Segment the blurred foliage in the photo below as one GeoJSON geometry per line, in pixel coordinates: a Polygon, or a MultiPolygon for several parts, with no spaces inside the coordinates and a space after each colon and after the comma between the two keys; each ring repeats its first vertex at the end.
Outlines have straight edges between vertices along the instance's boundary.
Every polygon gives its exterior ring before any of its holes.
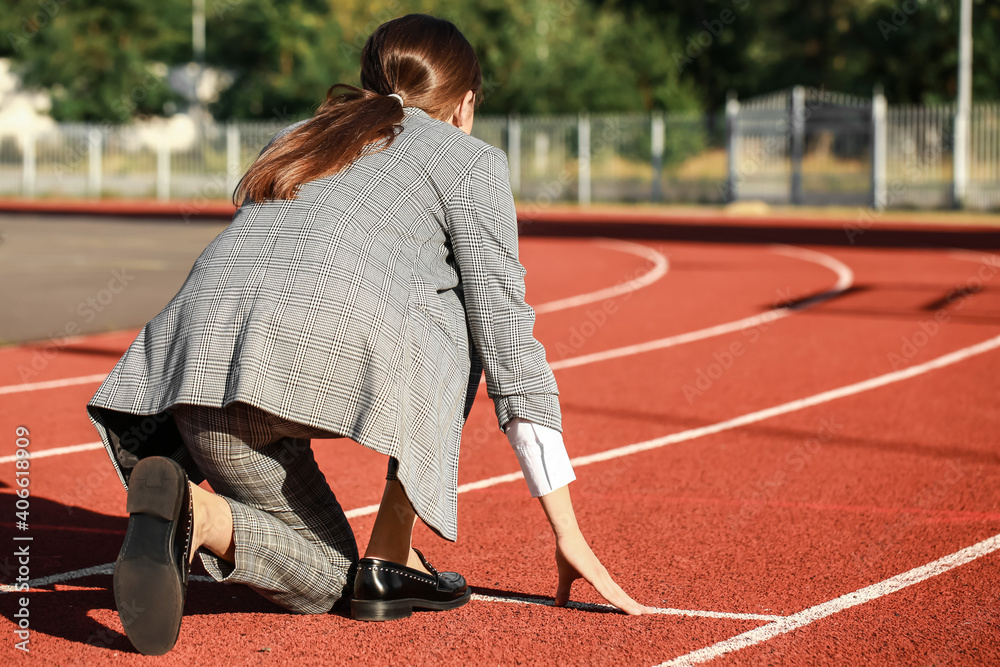
{"type": "MultiPolygon", "coordinates": [[[[891,103],[948,101],[955,97],[959,3],[940,0],[831,0],[816,4],[785,0],[589,0],[349,0],[207,0],[207,64],[225,73],[229,83],[209,109],[218,118],[295,118],[311,113],[333,82],[357,83],[360,48],[372,30],[387,19],[411,12],[425,12],[453,20],[471,41],[483,62],[486,113],[560,113],[651,110],[690,111],[719,109],[730,89],[743,98],[799,84],[867,96],[881,82],[891,103]]],[[[50,89],[56,119],[120,122],[137,115],[165,113],[184,102],[166,83],[167,71],[191,61],[191,0],[103,0],[99,3],[77,3],[66,0],[6,0],[0,23],[0,56],[12,57],[27,86],[50,89]]],[[[974,0],[974,100],[1000,100],[1000,4],[995,0],[974,0]]]]}
{"type": "MultiPolygon", "coordinates": [[[[721,108],[730,89],[743,98],[798,85],[869,96],[876,84],[882,84],[890,104],[953,101],[957,87],[959,0],[830,0],[807,3],[782,0],[595,0],[603,7],[646,11],[662,32],[679,26],[682,37],[678,51],[692,62],[682,64],[686,76],[697,83],[700,104],[707,109],[721,108]],[[718,31],[720,18],[725,10],[731,11],[734,19],[718,31]]],[[[995,0],[973,0],[973,100],[1000,100],[1000,3],[995,0]]]]}
{"type": "Polygon", "coordinates": [[[226,71],[232,76],[232,84],[222,92],[219,101],[210,106],[216,118],[261,118],[287,121],[311,114],[323,99],[328,88],[347,76],[356,79],[358,66],[350,63],[343,55],[341,30],[326,0],[207,0],[207,34],[206,63],[226,71]]]}
{"type": "Polygon", "coordinates": [[[99,4],[71,3],[66,0],[5,0],[5,7],[0,21],[3,55],[12,57],[25,85],[49,89],[52,99],[52,116],[58,120],[125,122],[135,115],[161,113],[164,105],[177,97],[165,83],[166,67],[161,63],[176,61],[185,49],[190,50],[190,12],[182,3],[166,2],[159,6],[140,0],[103,0],[99,4]]]}
{"type": "Polygon", "coordinates": [[[478,52],[484,74],[485,112],[560,113],[623,111],[647,111],[653,109],[690,110],[698,108],[696,87],[690,82],[683,82],[669,59],[670,40],[646,17],[643,11],[622,12],[611,9],[601,10],[585,0],[529,0],[513,5],[503,0],[482,0],[474,5],[460,0],[414,3],[434,6],[429,13],[449,18],[460,27],[478,52]]]}

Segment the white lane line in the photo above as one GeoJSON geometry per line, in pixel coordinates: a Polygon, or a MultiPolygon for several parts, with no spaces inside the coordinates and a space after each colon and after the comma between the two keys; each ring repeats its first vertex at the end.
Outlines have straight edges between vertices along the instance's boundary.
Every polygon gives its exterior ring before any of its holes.
{"type": "MultiPolygon", "coordinates": [[[[785,317],[795,313],[796,309],[780,308],[762,314],[692,332],[588,355],[584,355],[550,363],[553,370],[588,364],[606,360],[674,346],[737,331],[785,317]]],[[[788,246],[773,246],[775,252],[820,264],[829,268],[837,274],[838,280],[834,288],[804,305],[809,306],[836,295],[851,286],[854,278],[850,268],[834,258],[819,252],[788,246]]],[[[102,382],[107,374],[97,374],[87,376],[42,382],[0,386],[0,395],[62,387],[82,384],[102,382]]],[[[552,302],[543,305],[551,308],[552,304],[560,302],[552,302]]],[[[638,246],[654,252],[644,246],[638,246]]],[[[609,297],[601,295],[601,299],[609,297]]],[[[642,277],[650,276],[651,272],[642,277]]]]}
{"type": "Polygon", "coordinates": [[[748,329],[789,316],[795,312],[786,308],[773,310],[757,315],[703,329],[645,342],[550,362],[552,371],[570,368],[672,347],[748,329]]]}
{"type": "Polygon", "coordinates": [[[1000,348],[1000,335],[981,343],[958,350],[927,362],[810,396],[713,424],[586,456],[578,457],[571,460],[574,466],[588,464],[620,457],[718,433],[829,402],[841,398],[857,394],[915,377],[959,362],[995,349],[1000,348]]]}
{"type": "Polygon", "coordinates": [[[0,386],[0,395],[51,389],[84,384],[95,383],[100,383],[107,377],[107,373],[97,374],[48,381],[29,383],[25,383],[14,385],[0,386]]]}
{"type": "Polygon", "coordinates": [[[537,315],[571,308],[607,299],[638,290],[655,282],[668,273],[669,263],[667,257],[661,253],[647,246],[638,243],[609,239],[601,239],[597,244],[610,248],[642,257],[646,259],[652,264],[652,268],[641,276],[620,284],[607,288],[588,293],[540,304],[534,308],[537,315]]]}
{"type": "MultiPolygon", "coordinates": [[[[35,459],[98,449],[104,449],[103,442],[93,442],[84,444],[47,449],[30,451],[30,459],[35,459]]],[[[0,464],[14,462],[18,457],[14,455],[0,457],[0,464]]]]}
{"type": "MultiPolygon", "coordinates": [[[[634,454],[730,430],[874,389],[915,377],[959,362],[995,349],[1000,348],[1000,335],[981,343],[961,349],[921,364],[799,399],[713,424],[667,435],[657,438],[571,459],[572,466],[578,467],[634,454]]],[[[524,476],[518,471],[458,486],[458,494],[483,489],[520,479],[524,476]]],[[[345,512],[349,519],[377,513],[379,505],[370,505],[345,512]]]]}
{"type": "Polygon", "coordinates": [[[845,264],[826,254],[797,247],[777,245],[772,247],[773,252],[819,264],[833,271],[837,276],[837,280],[833,288],[793,307],[785,306],[756,315],[694,331],[636,344],[551,362],[550,367],[554,370],[570,368],[676,346],[757,327],[795,314],[841,294],[854,284],[854,272],[845,264]]]}
{"type": "Polygon", "coordinates": [[[675,667],[699,664],[738,650],[764,642],[775,637],[792,631],[846,609],[875,600],[936,576],[1000,549],[1000,535],[996,535],[978,543],[880,582],[818,605],[704,648],[663,663],[658,667],[675,667]]]}
{"type": "MultiPolygon", "coordinates": [[[[652,613],[656,614],[772,622],[784,620],[785,616],[735,613],[704,610],[691,610],[650,607],[652,613]]],[[[33,589],[97,575],[113,575],[114,563],[112,562],[60,574],[51,575],[27,581],[28,588],[33,589]]],[[[492,596],[473,593],[472,600],[484,602],[498,602],[545,606],[554,607],[554,601],[520,596],[492,596]]],[[[565,605],[569,608],[591,611],[618,612],[612,605],[585,603],[570,601],[565,605]]],[[[216,583],[212,577],[204,575],[189,575],[189,581],[208,583],[216,583]]],[[[18,592],[14,585],[2,585],[0,589],[0,593],[18,592]]]]}

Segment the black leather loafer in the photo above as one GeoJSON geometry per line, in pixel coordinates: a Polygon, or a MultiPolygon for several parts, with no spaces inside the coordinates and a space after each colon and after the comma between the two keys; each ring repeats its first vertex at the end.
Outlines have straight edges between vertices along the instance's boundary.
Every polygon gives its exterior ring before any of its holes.
{"type": "Polygon", "coordinates": [[[150,457],[141,460],[135,467],[129,479],[127,510],[130,515],[125,539],[114,568],[114,591],[117,610],[126,634],[134,647],[144,655],[163,655],[175,645],[179,634],[189,570],[188,564],[193,526],[193,507],[186,474],[178,463],[166,457],[150,457]]]}
{"type": "Polygon", "coordinates": [[[383,621],[403,618],[411,616],[413,609],[442,610],[454,609],[467,603],[472,595],[463,576],[454,572],[438,572],[425,558],[421,552],[414,550],[431,575],[393,562],[371,558],[360,559],[352,602],[352,616],[355,620],[370,621],[383,621]]]}

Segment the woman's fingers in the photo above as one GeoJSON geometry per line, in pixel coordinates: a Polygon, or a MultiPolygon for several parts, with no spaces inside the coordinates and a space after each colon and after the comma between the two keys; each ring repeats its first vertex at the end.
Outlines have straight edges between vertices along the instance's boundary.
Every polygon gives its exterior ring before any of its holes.
{"type": "Polygon", "coordinates": [[[606,579],[600,580],[596,583],[592,582],[600,594],[610,603],[625,612],[632,615],[640,615],[648,610],[634,600],[615,582],[608,575],[606,579]]]}
{"type": "Polygon", "coordinates": [[[555,598],[555,606],[562,607],[566,605],[569,600],[572,585],[574,578],[565,577],[560,575],[559,581],[555,598]]]}
{"type": "Polygon", "coordinates": [[[558,544],[556,558],[559,571],[559,582],[555,602],[555,606],[563,606],[568,602],[573,581],[578,578],[582,578],[589,582],[608,602],[625,612],[634,615],[642,614],[647,609],[634,601],[611,577],[603,565],[583,539],[558,544]]]}
{"type": "Polygon", "coordinates": [[[555,599],[555,606],[560,607],[565,606],[569,599],[572,585],[575,580],[581,577],[580,573],[577,570],[567,559],[561,548],[557,548],[556,553],[556,558],[558,573],[558,584],[555,599]]]}
{"type": "Polygon", "coordinates": [[[604,566],[594,557],[597,568],[597,572],[593,578],[588,580],[602,596],[610,603],[629,614],[641,614],[644,608],[633,600],[611,577],[604,566]]]}

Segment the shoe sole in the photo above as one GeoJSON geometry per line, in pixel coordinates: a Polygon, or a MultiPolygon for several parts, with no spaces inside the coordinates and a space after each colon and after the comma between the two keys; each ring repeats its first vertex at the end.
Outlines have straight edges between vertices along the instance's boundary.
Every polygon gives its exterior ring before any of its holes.
{"type": "Polygon", "coordinates": [[[393,620],[410,617],[414,609],[422,609],[436,611],[441,611],[453,609],[463,606],[471,599],[472,593],[470,589],[463,596],[454,600],[439,602],[416,598],[405,598],[397,600],[352,600],[351,606],[352,618],[359,621],[382,621],[393,620]]]}
{"type": "Polygon", "coordinates": [[[163,655],[175,645],[179,634],[185,594],[180,574],[174,560],[173,547],[184,499],[186,478],[182,468],[170,459],[155,457],[139,461],[130,477],[126,511],[130,516],[125,539],[114,568],[114,589],[116,605],[125,633],[136,650],[145,655],[163,655]]]}

